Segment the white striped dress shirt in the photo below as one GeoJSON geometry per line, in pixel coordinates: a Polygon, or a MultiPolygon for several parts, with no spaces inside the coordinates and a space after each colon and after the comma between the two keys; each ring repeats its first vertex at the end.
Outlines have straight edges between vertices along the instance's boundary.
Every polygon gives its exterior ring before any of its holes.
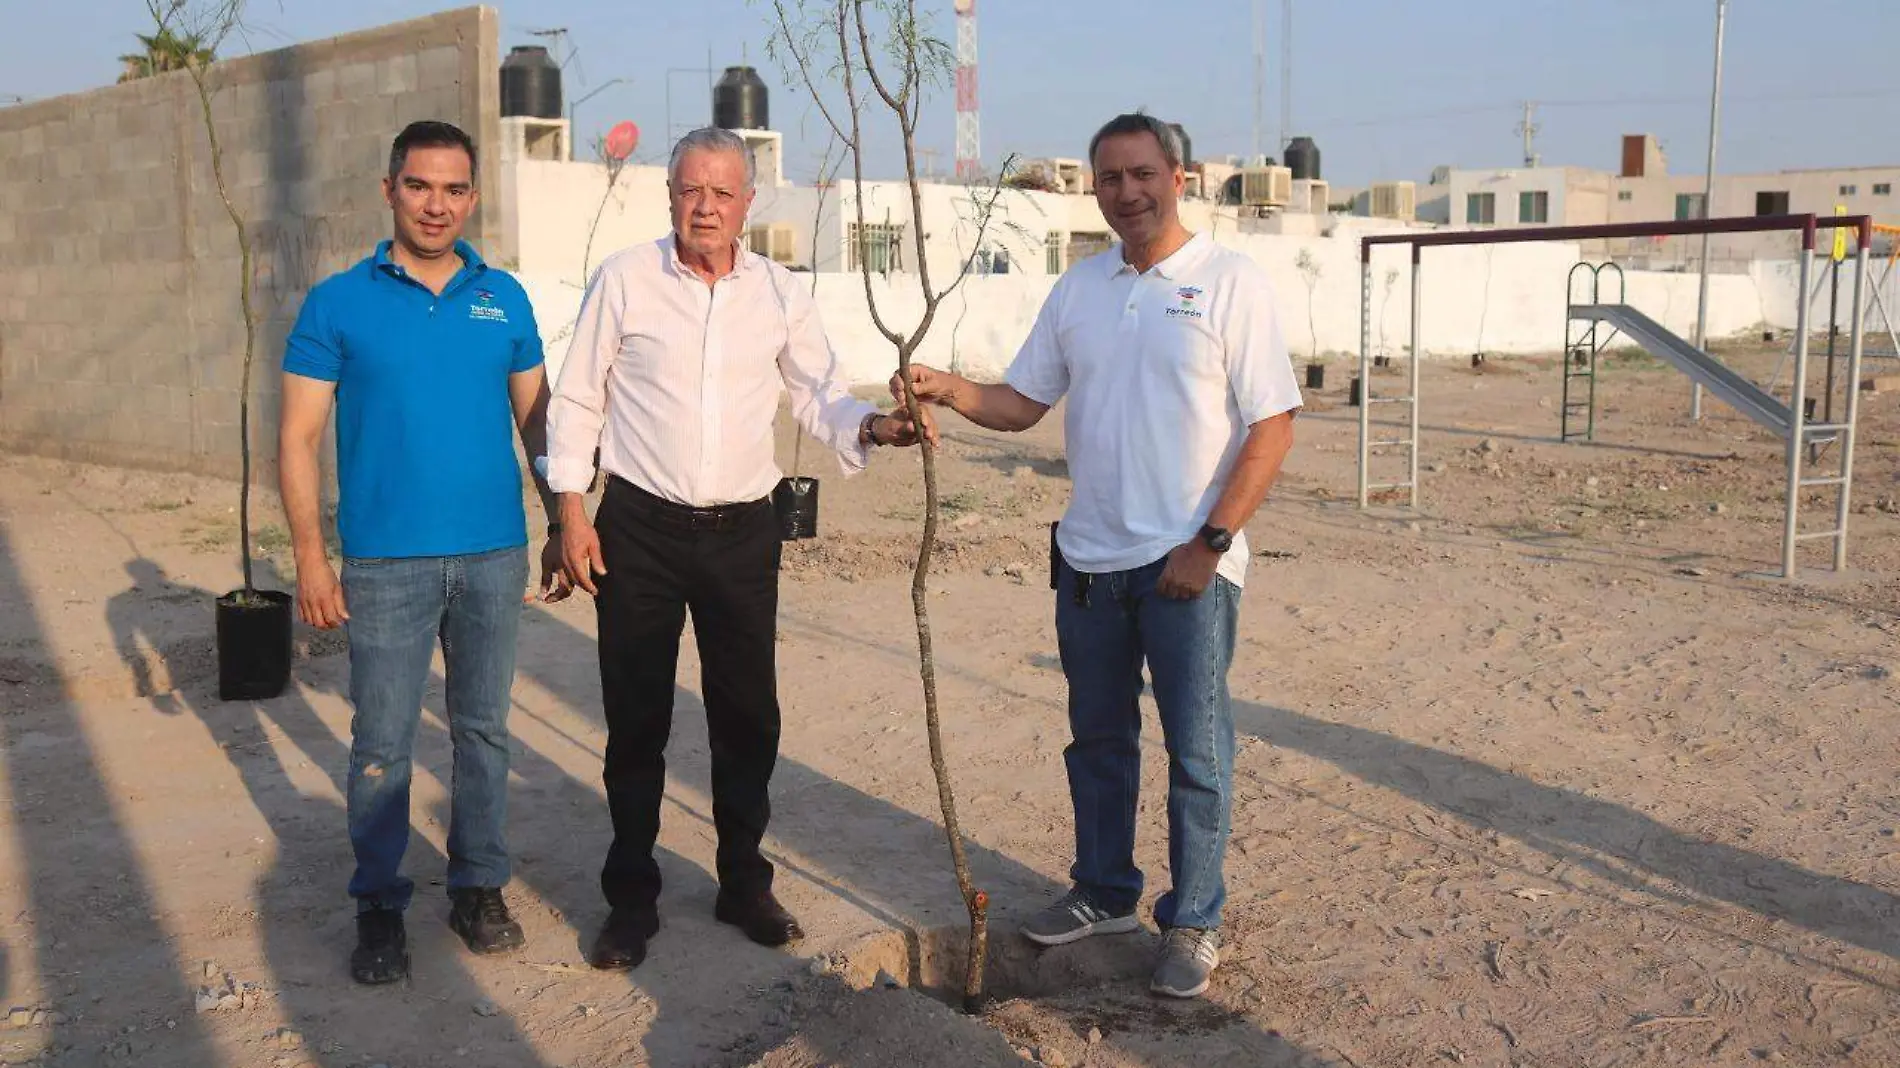
{"type": "Polygon", "coordinates": [[[669,501],[701,508],[768,497],[782,475],[775,462],[773,425],[781,389],[789,391],[795,420],[815,439],[837,452],[847,477],[865,468],[868,448],[858,442],[860,423],[876,407],[849,395],[809,291],[786,268],[738,247],[733,271],[709,285],[680,262],[673,235],[608,256],[590,281],[548,411],[548,483],[555,492],[584,492],[591,481],[596,445],[602,469],[669,501]]]}

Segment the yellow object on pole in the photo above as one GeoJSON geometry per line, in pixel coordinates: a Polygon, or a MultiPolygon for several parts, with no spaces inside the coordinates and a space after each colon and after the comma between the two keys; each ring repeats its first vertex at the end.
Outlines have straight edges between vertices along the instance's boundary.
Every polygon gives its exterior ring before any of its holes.
{"type": "MultiPolygon", "coordinates": [[[[1835,262],[1841,262],[1845,260],[1847,255],[1849,227],[1833,227],[1833,242],[1831,256],[1835,262]]],[[[1834,210],[1835,216],[1845,216],[1848,208],[1843,204],[1836,204],[1834,210]]]]}

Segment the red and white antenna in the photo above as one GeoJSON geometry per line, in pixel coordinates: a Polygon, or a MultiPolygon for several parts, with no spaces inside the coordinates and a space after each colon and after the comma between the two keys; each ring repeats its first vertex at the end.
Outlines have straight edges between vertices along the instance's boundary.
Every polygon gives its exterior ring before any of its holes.
{"type": "Polygon", "coordinates": [[[974,182],[982,179],[984,172],[981,155],[977,73],[977,37],[975,0],[954,0],[957,28],[956,70],[955,75],[956,101],[956,155],[955,172],[958,180],[974,182]]]}

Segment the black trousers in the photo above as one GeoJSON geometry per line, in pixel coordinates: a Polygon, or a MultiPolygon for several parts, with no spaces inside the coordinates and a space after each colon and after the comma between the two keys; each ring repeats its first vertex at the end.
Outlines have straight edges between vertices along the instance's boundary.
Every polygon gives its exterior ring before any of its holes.
{"type": "Polygon", "coordinates": [[[722,893],[753,894],[770,889],[774,871],[759,849],[770,815],[768,787],[778,754],[781,716],[776,693],[775,651],[780,535],[770,499],[712,509],[692,509],[661,499],[617,477],[610,477],[595,519],[607,573],[597,577],[599,658],[608,737],[603,775],[615,835],[600,880],[611,908],[653,911],[662,884],[654,853],[665,781],[665,751],[672,721],[678,652],[687,611],[691,610],[702,667],[702,692],[708,721],[717,872],[722,893]]]}

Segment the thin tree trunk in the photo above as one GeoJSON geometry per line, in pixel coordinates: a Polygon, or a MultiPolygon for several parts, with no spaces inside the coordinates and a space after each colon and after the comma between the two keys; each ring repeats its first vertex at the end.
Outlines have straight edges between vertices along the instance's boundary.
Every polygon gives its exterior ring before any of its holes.
{"type": "Polygon", "coordinates": [[[252,247],[248,229],[229,192],[222,167],[221,143],[215,128],[211,98],[203,64],[194,62],[187,67],[198,94],[208,139],[215,186],[236,233],[240,255],[240,301],[245,338],[239,404],[241,451],[240,538],[244,592],[247,600],[255,593],[250,526],[252,447],[250,436],[251,387],[255,348],[256,323],[252,301],[252,247]]]}
{"type": "MultiPolygon", "coordinates": [[[[918,638],[920,675],[923,688],[930,757],[955,875],[970,921],[963,1007],[968,1014],[979,1011],[984,1000],[983,987],[987,956],[987,893],[977,888],[970,872],[942,738],[933,640],[927,598],[927,586],[939,523],[939,488],[934,448],[926,441],[918,443],[922,453],[926,503],[923,530],[912,580],[912,601],[918,638]]],[[[905,404],[914,425],[922,427],[921,406],[909,381],[910,350],[900,349],[899,366],[904,385],[905,404]]]]}
{"type": "MultiPolygon", "coordinates": [[[[964,995],[964,1011],[974,1013],[981,1007],[987,948],[987,894],[976,888],[970,872],[942,741],[927,585],[939,520],[939,496],[934,452],[928,442],[920,442],[925,480],[925,517],[917,562],[913,573],[912,598],[919,643],[919,659],[931,760],[958,887],[970,919],[964,995]]],[[[915,426],[922,428],[922,412],[908,375],[913,350],[931,327],[943,295],[932,290],[923,229],[924,216],[916,155],[914,117],[908,108],[922,81],[915,46],[906,51],[903,79],[895,96],[889,91],[878,72],[864,14],[865,0],[855,0],[855,18],[859,45],[868,79],[899,122],[911,208],[918,278],[925,302],[922,318],[910,336],[898,344],[898,364],[908,412],[915,426]]],[[[907,5],[909,37],[914,39],[916,24],[915,3],[907,5]]]]}

